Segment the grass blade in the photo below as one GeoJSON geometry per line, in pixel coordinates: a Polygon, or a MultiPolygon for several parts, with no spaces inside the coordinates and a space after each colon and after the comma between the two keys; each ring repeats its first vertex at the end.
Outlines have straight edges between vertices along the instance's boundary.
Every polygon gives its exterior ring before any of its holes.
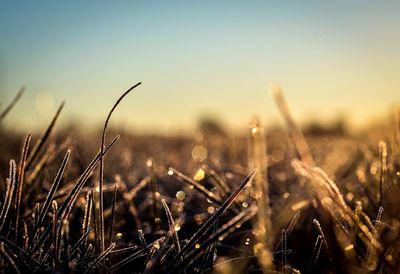
{"type": "Polygon", "coordinates": [[[103,251],[105,246],[104,239],[104,212],[103,205],[104,201],[103,192],[103,188],[104,166],[104,158],[103,154],[104,150],[106,134],[107,127],[112,114],[116,108],[126,95],[131,91],[140,85],[141,85],[141,81],[130,88],[119,97],[119,98],[113,106],[108,115],[105,122],[102,134],[101,146],[100,150],[100,154],[99,189],[99,199],[100,197],[99,204],[99,213],[100,221],[99,226],[100,234],[99,232],[100,239],[99,237],[100,250],[103,251]]]}
{"type": "Polygon", "coordinates": [[[175,223],[173,219],[172,215],[168,206],[164,199],[162,199],[162,204],[166,213],[169,226],[169,230],[172,238],[174,247],[177,253],[179,253],[181,250],[178,237],[177,232],[175,229],[175,223]]]}
{"type": "Polygon", "coordinates": [[[301,130],[293,118],[291,114],[287,103],[283,95],[283,93],[279,85],[272,85],[271,90],[273,95],[276,103],[282,115],[285,120],[289,135],[298,153],[298,157],[303,161],[310,165],[314,165],[314,160],[311,153],[308,145],[301,130]]]}
{"type": "Polygon", "coordinates": [[[16,104],[22,96],[25,90],[25,87],[22,87],[14,98],[8,106],[7,106],[5,110],[1,112],[0,117],[0,121],[3,120],[16,104]]]}
{"type": "Polygon", "coordinates": [[[14,236],[15,242],[17,242],[18,234],[19,222],[21,206],[21,201],[22,193],[24,182],[24,176],[26,160],[30,142],[31,138],[31,134],[29,132],[24,142],[19,168],[18,178],[17,183],[18,181],[16,196],[15,202],[16,204],[15,208],[16,212],[14,222],[15,226],[14,227],[14,236]]]}
{"type": "Polygon", "coordinates": [[[57,173],[56,177],[53,182],[47,196],[45,201],[41,209],[39,214],[38,221],[35,228],[34,237],[32,238],[36,238],[36,235],[40,227],[41,227],[47,213],[54,198],[54,195],[61,181],[63,175],[70,156],[70,150],[68,150],[57,173]]]}
{"type": "Polygon", "coordinates": [[[7,189],[4,202],[3,205],[0,215],[1,224],[0,225],[0,234],[2,230],[6,220],[8,216],[7,216],[11,205],[15,187],[16,183],[16,164],[14,160],[10,160],[9,167],[9,177],[7,180],[7,189]]]}
{"type": "Polygon", "coordinates": [[[116,207],[117,193],[118,187],[116,183],[115,182],[114,187],[112,203],[112,209],[110,225],[109,230],[109,244],[110,246],[113,240],[114,227],[115,219],[115,211],[116,207]]]}
{"type": "Polygon", "coordinates": [[[43,134],[36,143],[34,147],[28,157],[28,159],[26,165],[26,169],[29,169],[38,155],[50,135],[51,132],[66,102],[62,102],[57,111],[51,122],[44,133],[43,134]]]}

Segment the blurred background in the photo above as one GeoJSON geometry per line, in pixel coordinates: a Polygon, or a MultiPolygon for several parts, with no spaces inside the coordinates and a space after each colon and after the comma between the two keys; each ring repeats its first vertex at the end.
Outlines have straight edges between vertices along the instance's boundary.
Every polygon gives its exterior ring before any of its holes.
{"type": "Polygon", "coordinates": [[[394,103],[399,100],[400,73],[400,33],[398,29],[400,22],[398,1],[362,1],[224,1],[69,1],[65,2],[45,1],[0,1],[0,96],[1,108],[5,107],[22,86],[26,87],[25,94],[6,120],[4,126],[18,131],[39,130],[47,125],[62,100],[67,101],[58,125],[84,125],[86,129],[98,129],[118,96],[133,84],[143,82],[120,106],[113,116],[112,125],[141,133],[174,134],[190,132],[199,125],[216,122],[228,130],[239,131],[245,129],[250,119],[257,115],[265,125],[282,123],[267,87],[272,83],[280,82],[296,119],[302,123],[312,126],[331,124],[340,128],[344,123],[351,129],[357,130],[386,117],[394,103]]]}

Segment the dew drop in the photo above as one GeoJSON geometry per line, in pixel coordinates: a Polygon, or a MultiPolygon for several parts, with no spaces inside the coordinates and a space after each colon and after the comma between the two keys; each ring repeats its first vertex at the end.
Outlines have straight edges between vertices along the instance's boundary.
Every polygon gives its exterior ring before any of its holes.
{"type": "Polygon", "coordinates": [[[185,192],[181,191],[179,191],[176,193],[176,197],[179,201],[183,201],[186,197],[186,196],[185,192]]]}

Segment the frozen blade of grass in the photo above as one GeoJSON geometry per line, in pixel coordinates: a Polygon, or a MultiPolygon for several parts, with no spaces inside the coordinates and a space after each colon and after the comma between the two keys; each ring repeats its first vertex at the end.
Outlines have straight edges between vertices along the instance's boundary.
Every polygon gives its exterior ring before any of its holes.
{"type": "Polygon", "coordinates": [[[295,215],[291,221],[287,229],[286,230],[287,236],[289,237],[295,226],[297,224],[301,214],[301,211],[297,211],[295,215]]]}
{"type": "Polygon", "coordinates": [[[89,267],[84,273],[90,273],[94,267],[104,259],[105,259],[106,256],[110,254],[110,252],[114,249],[116,245],[115,243],[111,243],[109,247],[103,252],[102,253],[89,267]]]}
{"type": "MultiPolygon", "coordinates": [[[[36,203],[34,209],[34,226],[37,227],[39,222],[40,210],[40,204],[38,203],[36,203]]],[[[35,235],[32,235],[31,239],[32,237],[32,241],[34,236],[35,235]]]]}
{"type": "Polygon", "coordinates": [[[307,268],[307,272],[305,273],[311,273],[312,270],[315,266],[318,260],[320,252],[322,245],[322,236],[320,235],[318,235],[315,243],[314,246],[312,254],[307,268]]]}
{"type": "Polygon", "coordinates": [[[154,163],[152,159],[148,159],[146,164],[147,164],[149,174],[150,178],[151,187],[152,195],[152,211],[153,231],[154,231],[158,230],[158,226],[159,222],[157,222],[157,218],[159,218],[159,214],[157,204],[157,191],[158,193],[157,184],[157,178],[154,169],[154,163]]]}
{"type": "Polygon", "coordinates": [[[287,264],[287,231],[284,229],[283,228],[281,235],[281,255],[282,267],[281,272],[284,273],[285,273],[285,268],[287,264]]]}
{"type": "Polygon", "coordinates": [[[176,178],[181,181],[193,186],[194,188],[202,194],[208,199],[213,202],[219,205],[223,205],[220,199],[213,193],[197,182],[189,177],[178,171],[174,168],[170,167],[169,169],[176,178]]]}
{"type": "Polygon", "coordinates": [[[144,269],[143,273],[145,274],[152,273],[149,271],[153,268],[154,264],[155,261],[153,260],[152,259],[157,251],[160,249],[160,245],[158,243],[151,246],[151,247],[149,252],[143,265],[144,265],[144,269]]]}
{"type": "MultiPolygon", "coordinates": [[[[366,268],[370,271],[374,271],[377,269],[379,261],[379,255],[375,249],[372,245],[368,245],[366,255],[363,263],[366,268]]],[[[382,229],[379,229],[379,224],[384,210],[383,206],[380,206],[378,212],[377,216],[373,223],[374,223],[374,229],[373,233],[376,238],[379,238],[380,235],[379,232],[382,229]]]]}
{"type": "Polygon", "coordinates": [[[377,196],[378,205],[381,206],[383,205],[383,188],[385,187],[387,178],[387,156],[388,156],[386,143],[384,141],[380,141],[379,144],[380,165],[380,172],[379,189],[378,198],[377,196]]]}
{"type": "Polygon", "coordinates": [[[27,249],[28,248],[29,240],[28,226],[26,221],[24,219],[23,222],[23,229],[24,227],[23,234],[23,242],[22,247],[23,249],[27,249]]]}
{"type": "Polygon", "coordinates": [[[84,256],[85,258],[91,256],[89,255],[93,254],[94,248],[92,244],[90,242],[87,248],[84,256]]]}
{"type": "Polygon", "coordinates": [[[58,205],[56,201],[52,201],[52,210],[53,214],[52,227],[52,231],[53,251],[53,266],[56,270],[57,269],[59,262],[59,241],[60,236],[59,234],[59,230],[61,235],[61,229],[60,230],[61,225],[58,220],[58,205]]]}
{"type": "MultiPolygon", "coordinates": [[[[124,253],[138,249],[137,248],[137,246],[130,246],[128,247],[115,250],[113,250],[110,252],[110,256],[120,255],[123,253],[124,253]]],[[[80,259],[77,262],[78,265],[84,263],[85,263],[94,259],[98,258],[99,254],[95,254],[97,255],[85,256],[84,256],[80,259]]]]}
{"type": "MultiPolygon", "coordinates": [[[[92,208],[93,202],[93,196],[92,191],[88,191],[86,198],[85,213],[83,222],[82,231],[84,235],[90,230],[91,232],[91,229],[89,228],[91,217],[92,208]]],[[[84,246],[82,251],[82,255],[83,255],[86,248],[87,241],[85,239],[84,246]]]]}
{"type": "Polygon", "coordinates": [[[382,223],[381,222],[382,214],[383,214],[384,208],[383,206],[380,206],[378,210],[378,213],[374,223],[375,223],[375,227],[377,230],[378,224],[382,223]]]}
{"type": "Polygon", "coordinates": [[[141,84],[141,81],[130,88],[122,94],[113,106],[108,115],[105,122],[103,130],[100,151],[100,160],[99,183],[99,195],[100,199],[99,204],[99,216],[100,214],[99,232],[100,240],[99,238],[100,250],[103,251],[105,247],[104,236],[104,214],[103,205],[104,201],[103,192],[103,188],[104,166],[104,150],[106,135],[107,127],[112,114],[116,108],[126,95],[141,84]]]}
{"type": "Polygon", "coordinates": [[[258,261],[262,268],[264,273],[266,269],[271,268],[272,262],[272,256],[269,250],[271,250],[271,241],[268,236],[272,234],[271,217],[271,211],[269,205],[269,189],[267,173],[267,149],[266,138],[263,127],[260,124],[257,120],[250,125],[249,160],[249,170],[257,170],[257,174],[255,174],[253,182],[249,192],[256,203],[258,208],[257,215],[254,221],[253,232],[257,243],[253,245],[254,253],[257,257],[258,261]]]}
{"type": "Polygon", "coordinates": [[[15,242],[18,242],[18,236],[19,220],[20,216],[22,192],[24,184],[25,165],[30,142],[31,138],[31,134],[29,132],[24,142],[21,159],[20,161],[19,168],[18,178],[17,182],[18,182],[16,195],[15,204],[16,202],[15,209],[15,214],[14,225],[15,223],[14,230],[14,238],[15,242]]]}
{"type": "Polygon", "coordinates": [[[178,258],[183,257],[187,252],[204,234],[210,227],[218,218],[234,201],[237,197],[254,177],[256,171],[254,171],[249,175],[247,176],[239,186],[227,199],[215,212],[196,232],[190,239],[188,242],[175,257],[175,261],[178,258]]]}
{"type": "Polygon", "coordinates": [[[223,238],[227,234],[237,229],[237,226],[242,224],[253,218],[257,212],[257,206],[252,206],[237,215],[219,228],[216,232],[211,235],[202,243],[201,243],[199,248],[194,249],[187,254],[182,261],[177,264],[170,272],[174,273],[180,269],[188,265],[192,259],[198,257],[202,251],[203,251],[209,246],[216,242],[221,237],[223,238]]]}
{"type": "Polygon", "coordinates": [[[32,170],[26,180],[28,185],[34,182],[39,175],[43,168],[50,164],[55,158],[71,146],[71,139],[67,138],[61,145],[57,145],[53,142],[50,143],[42,157],[38,160],[36,164],[32,167],[33,171],[32,170]]]}
{"type": "Polygon", "coordinates": [[[200,273],[204,271],[209,263],[210,259],[211,258],[212,258],[212,262],[213,264],[214,258],[211,257],[214,256],[215,252],[215,248],[216,244],[214,243],[212,244],[206,248],[205,253],[202,259],[202,261],[199,267],[197,272],[195,273],[200,273]]]}
{"type": "MultiPolygon", "coordinates": [[[[62,220],[65,216],[67,210],[72,206],[76,199],[80,191],[95,168],[99,161],[101,153],[99,152],[95,157],[89,164],[76,183],[58,210],[58,218],[62,220]]],[[[46,240],[50,232],[51,226],[49,225],[40,237],[36,242],[32,241],[29,249],[29,253],[31,254],[38,249],[41,244],[46,240]]],[[[119,138],[118,135],[108,146],[104,151],[103,155],[106,154],[119,138]]]]}
{"type": "Polygon", "coordinates": [[[168,249],[164,252],[164,255],[163,253],[160,260],[160,264],[163,265],[164,263],[164,262],[168,261],[168,260],[175,249],[173,245],[169,245],[168,249]]]}
{"type": "Polygon", "coordinates": [[[34,166],[32,171],[29,173],[27,178],[26,179],[27,184],[29,185],[33,183],[38,177],[40,173],[53,158],[56,153],[55,149],[55,145],[54,143],[50,143],[45,154],[38,161],[34,166]]]}
{"type": "Polygon", "coordinates": [[[142,230],[140,228],[138,231],[138,236],[141,243],[147,254],[149,254],[150,251],[148,247],[147,248],[147,244],[142,230]]]}
{"type": "Polygon", "coordinates": [[[34,147],[28,157],[28,159],[26,165],[26,169],[29,169],[38,155],[40,151],[43,147],[48,138],[49,137],[52,130],[66,102],[62,102],[57,111],[51,122],[44,133],[36,143],[34,147]]]}
{"type": "Polygon", "coordinates": [[[301,130],[293,118],[291,114],[287,103],[284,97],[280,86],[276,84],[271,86],[271,91],[278,107],[282,115],[285,120],[289,135],[296,149],[301,160],[308,164],[312,165],[314,164],[314,160],[304,136],[301,130]]]}
{"type": "Polygon", "coordinates": [[[128,209],[128,211],[133,217],[135,221],[136,225],[138,228],[142,228],[142,223],[139,217],[136,207],[133,202],[127,205],[128,209]]]}
{"type": "Polygon", "coordinates": [[[115,214],[116,204],[117,196],[118,186],[115,182],[114,187],[112,203],[112,209],[110,225],[109,232],[109,246],[113,241],[113,235],[115,219],[115,214]]]}
{"type": "MultiPolygon", "coordinates": [[[[70,262],[70,255],[69,251],[71,247],[69,243],[70,243],[69,232],[70,228],[69,226],[69,222],[66,218],[65,220],[62,220],[61,235],[60,239],[62,239],[63,245],[62,244],[63,250],[62,248],[62,253],[60,256],[60,263],[63,263],[62,266],[63,269],[68,269],[68,262],[70,262]],[[61,260],[61,258],[64,258],[64,261],[61,260]]],[[[61,242],[60,245],[61,247],[61,242]]]]}
{"type": "Polygon", "coordinates": [[[79,247],[83,245],[87,239],[89,235],[92,231],[92,228],[89,228],[76,243],[71,249],[70,253],[70,257],[73,258],[74,254],[78,251],[79,247]]]}
{"type": "Polygon", "coordinates": [[[328,244],[324,233],[322,229],[321,225],[317,219],[313,219],[313,223],[314,223],[318,230],[320,235],[321,235],[322,239],[327,251],[329,251],[328,244]]]}
{"type": "Polygon", "coordinates": [[[56,177],[53,182],[47,196],[45,201],[41,209],[39,216],[38,221],[35,227],[34,238],[35,238],[37,233],[45,218],[47,214],[51,204],[54,198],[54,195],[61,181],[63,175],[70,156],[70,150],[68,150],[57,173],[56,177]]]}
{"type": "Polygon", "coordinates": [[[210,176],[210,177],[215,184],[216,185],[223,191],[226,196],[228,196],[231,194],[228,186],[225,182],[213,169],[208,166],[204,164],[203,164],[201,168],[205,171],[208,176],[210,176]]]}
{"type": "Polygon", "coordinates": [[[25,90],[25,87],[22,87],[11,102],[10,103],[5,109],[5,110],[2,111],[0,115],[0,121],[3,120],[16,104],[22,96],[25,90]]]}
{"type": "Polygon", "coordinates": [[[39,263],[43,265],[44,264],[45,264],[50,257],[53,252],[53,246],[50,246],[50,247],[47,251],[43,257],[39,262],[39,263]]]}
{"type": "MultiPolygon", "coordinates": [[[[300,210],[296,212],[287,228],[285,229],[286,237],[287,238],[289,237],[295,226],[297,224],[301,214],[301,212],[300,210]]],[[[281,244],[281,240],[283,239],[280,239],[276,245],[275,247],[275,251],[281,244]]]]}
{"type": "MultiPolygon", "coordinates": [[[[12,188],[11,190],[12,185],[9,179],[7,177],[6,186],[6,193],[4,197],[4,202],[2,204],[2,209],[0,215],[0,219],[3,224],[4,214],[6,213],[8,201],[10,200],[10,195],[12,195],[12,188]]],[[[0,231],[1,233],[1,228],[2,226],[1,224],[0,231]]]]}
{"type": "Polygon", "coordinates": [[[163,198],[162,200],[162,204],[166,213],[169,226],[170,233],[172,237],[174,247],[176,252],[179,253],[181,249],[177,232],[175,228],[175,223],[173,219],[172,215],[168,206],[165,200],[163,198]]]}
{"type": "MultiPolygon", "coordinates": [[[[203,257],[199,267],[197,269],[196,273],[199,273],[205,270],[210,260],[211,256],[214,257],[216,245],[217,244],[216,241],[215,241],[207,247],[205,249],[203,257]]],[[[213,224],[213,228],[212,235],[213,235],[216,233],[218,225],[218,221],[213,224]]],[[[212,258],[211,265],[213,264],[214,260],[214,258],[212,258]]]]}
{"type": "Polygon", "coordinates": [[[0,253],[2,257],[3,257],[5,261],[7,261],[9,265],[11,265],[15,272],[19,274],[20,272],[17,265],[12,257],[9,253],[5,248],[4,242],[1,242],[0,245],[0,253]]]}
{"type": "MultiPolygon", "coordinates": [[[[111,267],[111,271],[114,272],[121,268],[125,266],[140,256],[144,254],[141,253],[147,253],[144,248],[136,252],[124,259],[115,264],[111,267]]],[[[157,244],[160,245],[165,239],[165,237],[162,237],[145,247],[148,249],[150,249],[153,245],[157,244]]]]}
{"type": "Polygon", "coordinates": [[[10,160],[9,165],[9,177],[7,180],[7,189],[4,202],[3,205],[0,215],[0,222],[1,220],[0,229],[0,234],[2,230],[6,220],[8,216],[7,216],[12,202],[14,191],[16,183],[16,164],[14,160],[10,160]]]}
{"type": "Polygon", "coordinates": [[[137,185],[128,192],[123,194],[123,198],[128,202],[129,202],[134,199],[137,193],[147,185],[150,181],[150,177],[148,176],[140,180],[140,181],[137,185]]]}
{"type": "Polygon", "coordinates": [[[136,250],[137,248],[137,246],[128,246],[130,247],[123,248],[116,250],[114,250],[110,253],[113,255],[119,255],[126,252],[136,250]]]}

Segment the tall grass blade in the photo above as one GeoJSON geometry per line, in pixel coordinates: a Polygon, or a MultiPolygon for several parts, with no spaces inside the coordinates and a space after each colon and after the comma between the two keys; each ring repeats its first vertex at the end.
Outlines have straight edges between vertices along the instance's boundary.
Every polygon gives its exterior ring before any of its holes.
{"type": "Polygon", "coordinates": [[[62,102],[57,111],[51,122],[43,134],[36,143],[28,157],[26,165],[26,169],[29,169],[40,152],[47,140],[50,135],[51,132],[66,102],[62,102]]]}
{"type": "Polygon", "coordinates": [[[175,223],[173,219],[172,215],[168,206],[165,200],[163,198],[162,200],[162,204],[166,213],[167,218],[169,226],[170,235],[172,236],[173,244],[176,252],[178,253],[182,250],[181,249],[177,232],[175,228],[175,223]]]}
{"type": "Polygon", "coordinates": [[[25,90],[25,87],[22,87],[17,94],[6,108],[0,114],[0,121],[4,119],[7,115],[17,103],[22,96],[25,90]]]}
{"type": "Polygon", "coordinates": [[[287,103],[284,97],[280,86],[275,84],[271,86],[271,90],[274,97],[276,103],[282,115],[285,120],[289,135],[298,153],[299,158],[306,163],[310,165],[314,165],[314,160],[311,153],[308,145],[301,130],[293,118],[291,114],[287,103]]]}
{"type": "Polygon", "coordinates": [[[272,256],[269,251],[271,248],[271,240],[267,238],[272,235],[271,214],[269,204],[269,190],[267,174],[267,152],[266,137],[263,128],[257,120],[250,127],[250,146],[249,148],[251,157],[249,160],[249,170],[258,170],[254,177],[252,187],[250,190],[251,196],[256,202],[258,209],[257,216],[254,223],[253,230],[257,243],[253,245],[254,253],[257,257],[259,263],[262,267],[263,271],[270,268],[272,264],[272,256]]]}
{"type": "Polygon", "coordinates": [[[117,184],[114,184],[113,198],[112,201],[112,209],[110,225],[109,230],[109,244],[110,246],[113,241],[114,228],[115,218],[115,214],[116,206],[117,194],[118,188],[117,184]]]}
{"type": "Polygon", "coordinates": [[[141,81],[130,88],[122,94],[113,106],[108,115],[105,122],[103,130],[100,150],[100,154],[99,189],[99,215],[100,219],[99,228],[99,248],[102,252],[105,248],[104,235],[104,212],[103,205],[104,201],[103,190],[104,165],[104,157],[103,155],[105,143],[107,127],[112,114],[116,108],[126,95],[135,88],[141,85],[141,81]]]}
{"type": "Polygon", "coordinates": [[[23,191],[24,181],[25,167],[27,155],[31,138],[31,134],[29,132],[24,142],[21,159],[20,162],[19,167],[18,178],[17,183],[18,181],[16,196],[15,202],[16,204],[15,208],[14,231],[14,239],[16,243],[18,240],[18,235],[19,223],[21,207],[22,189],[23,191]]]}
{"type": "Polygon", "coordinates": [[[9,177],[7,180],[7,189],[4,202],[3,205],[0,215],[0,222],[1,220],[0,227],[0,235],[1,233],[4,225],[8,216],[8,212],[12,203],[13,196],[16,183],[16,164],[14,160],[10,160],[9,165],[9,177]]]}
{"type": "Polygon", "coordinates": [[[48,211],[53,200],[57,189],[61,181],[63,175],[70,156],[70,150],[68,150],[57,173],[56,177],[53,182],[47,196],[45,201],[40,211],[38,222],[36,225],[34,234],[34,238],[36,238],[36,235],[42,225],[46,215],[47,215],[48,211]]]}

